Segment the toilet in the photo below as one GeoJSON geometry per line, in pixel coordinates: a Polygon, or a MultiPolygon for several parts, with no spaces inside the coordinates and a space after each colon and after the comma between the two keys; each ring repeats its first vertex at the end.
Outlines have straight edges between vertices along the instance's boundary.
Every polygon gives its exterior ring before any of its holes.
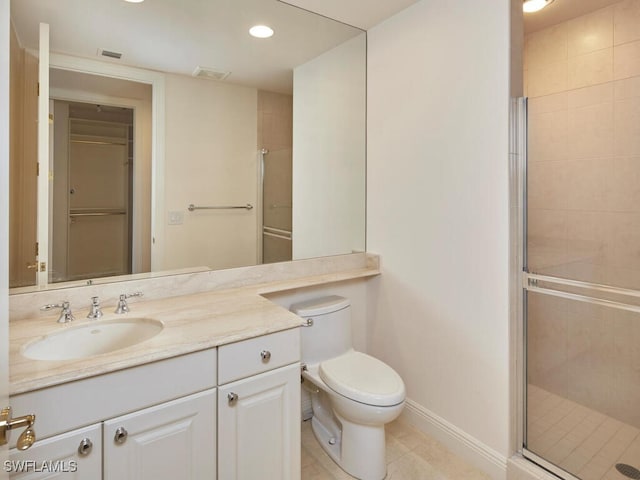
{"type": "Polygon", "coordinates": [[[351,308],[349,299],[339,296],[328,296],[312,300],[293,304],[290,310],[307,321],[301,332],[301,348],[303,367],[303,385],[311,392],[312,416],[312,429],[317,440],[330,457],[345,471],[356,478],[364,480],[382,480],[386,475],[385,442],[385,424],[397,418],[404,407],[405,387],[401,377],[390,367],[378,359],[354,350],[351,339],[351,308]]]}

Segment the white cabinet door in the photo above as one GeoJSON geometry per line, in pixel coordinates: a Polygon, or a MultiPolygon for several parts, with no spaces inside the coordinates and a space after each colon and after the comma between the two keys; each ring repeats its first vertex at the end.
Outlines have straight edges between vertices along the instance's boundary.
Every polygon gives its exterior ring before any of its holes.
{"type": "Polygon", "coordinates": [[[218,411],[219,476],[220,480],[248,480],[263,479],[296,480],[300,478],[300,370],[299,363],[224,385],[218,389],[218,411]]]}
{"type": "Polygon", "coordinates": [[[25,451],[11,450],[9,463],[4,465],[4,469],[10,471],[10,478],[18,480],[36,480],[53,479],[76,480],[94,480],[102,478],[102,434],[101,423],[69,432],[42,440],[38,440],[32,447],[25,451]]]}
{"type": "Polygon", "coordinates": [[[104,422],[104,480],[204,480],[216,478],[216,393],[215,388],[142,410],[104,422]]]}

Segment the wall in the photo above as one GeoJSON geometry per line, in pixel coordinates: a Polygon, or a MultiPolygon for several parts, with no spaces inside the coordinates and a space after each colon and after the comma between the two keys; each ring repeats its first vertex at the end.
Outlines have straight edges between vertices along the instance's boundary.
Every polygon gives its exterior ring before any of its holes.
{"type": "MultiPolygon", "coordinates": [[[[9,75],[10,65],[8,56],[3,54],[0,58],[0,338],[8,340],[8,320],[9,236],[9,131],[10,117],[9,106],[10,102],[9,91],[10,80],[9,75]]],[[[8,341],[1,341],[0,346],[0,404],[8,405],[8,341]]],[[[10,48],[10,17],[8,0],[0,0],[0,52],[8,52],[10,48]]],[[[0,461],[3,465],[7,458],[8,447],[0,447],[0,461]]],[[[0,479],[4,480],[8,478],[8,472],[0,471],[0,479]]]]}
{"type": "Polygon", "coordinates": [[[305,258],[364,250],[365,228],[364,222],[365,214],[365,122],[366,36],[363,34],[294,69],[293,134],[293,258],[305,258]]]}
{"type": "Polygon", "coordinates": [[[188,212],[186,207],[191,203],[202,206],[257,204],[257,90],[252,88],[177,75],[166,74],[166,101],[165,214],[159,217],[166,222],[163,269],[204,266],[217,269],[256,264],[257,255],[257,231],[256,210],[216,210],[188,212]],[[176,225],[168,224],[170,212],[177,212],[183,216],[183,223],[176,225]]]}
{"type": "MultiPolygon", "coordinates": [[[[525,75],[529,104],[529,269],[533,272],[636,289],[640,288],[640,93],[640,0],[625,0],[594,12],[528,35],[525,44],[525,75]]],[[[640,428],[640,392],[638,363],[640,328],[637,314],[602,308],[541,295],[529,295],[529,382],[640,428]]]]}
{"type": "Polygon", "coordinates": [[[510,23],[509,0],[491,2],[491,8],[474,0],[443,1],[423,0],[368,31],[367,250],[381,255],[383,276],[369,284],[369,350],[397,370],[405,381],[409,401],[404,416],[497,478],[504,478],[506,458],[510,453],[509,350],[509,211],[508,154],[510,23]]]}

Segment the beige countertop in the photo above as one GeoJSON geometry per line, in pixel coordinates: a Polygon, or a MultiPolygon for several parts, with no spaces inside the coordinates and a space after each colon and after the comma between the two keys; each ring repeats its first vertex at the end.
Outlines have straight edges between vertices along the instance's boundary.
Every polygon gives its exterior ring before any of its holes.
{"type": "Polygon", "coordinates": [[[74,311],[77,319],[69,324],[57,324],[57,313],[51,312],[44,316],[10,322],[10,394],[14,395],[131,367],[300,326],[302,322],[299,317],[261,295],[359,278],[371,277],[380,274],[378,268],[363,268],[347,271],[255,285],[239,288],[172,297],[156,300],[132,299],[130,303],[131,311],[126,315],[114,315],[112,305],[102,307],[105,314],[100,320],[88,320],[84,318],[87,312],[83,310],[74,311]],[[50,361],[28,359],[20,353],[23,346],[46,335],[92,322],[97,325],[100,321],[128,317],[152,318],[163,322],[164,328],[158,335],[141,343],[112,352],[81,359],[50,361]]]}

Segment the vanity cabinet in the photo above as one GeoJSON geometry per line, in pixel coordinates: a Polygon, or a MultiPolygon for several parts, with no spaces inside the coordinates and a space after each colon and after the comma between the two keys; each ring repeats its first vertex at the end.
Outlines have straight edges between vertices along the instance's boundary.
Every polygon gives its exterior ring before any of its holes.
{"type": "Polygon", "coordinates": [[[271,479],[292,480],[300,478],[300,372],[299,365],[295,364],[219,387],[218,395],[219,409],[218,426],[219,450],[219,479],[238,480],[250,480],[260,478],[271,479]]]}
{"type": "Polygon", "coordinates": [[[190,480],[216,479],[216,473],[216,389],[212,389],[106,421],[103,425],[104,464],[102,480],[173,480],[177,479],[190,480]]]}
{"type": "Polygon", "coordinates": [[[97,424],[62,434],[36,442],[30,449],[23,451],[11,450],[9,464],[5,464],[5,471],[9,469],[10,477],[17,480],[61,479],[70,480],[95,480],[101,478],[102,472],[102,424],[97,424]]]}
{"type": "Polygon", "coordinates": [[[253,480],[258,478],[288,480],[300,480],[300,353],[299,330],[293,329],[220,347],[218,359],[219,372],[218,403],[218,478],[226,480],[253,480]]]}
{"type": "MultiPolygon", "coordinates": [[[[69,471],[60,472],[60,478],[80,480],[178,480],[252,480],[257,479],[300,480],[300,340],[298,327],[209,349],[29,392],[12,397],[11,402],[16,411],[32,411],[37,415],[35,427],[39,440],[27,451],[10,450],[10,461],[60,462],[69,471]]],[[[49,472],[36,473],[32,467],[30,472],[12,474],[12,478],[23,480],[58,478],[49,472]]]]}

